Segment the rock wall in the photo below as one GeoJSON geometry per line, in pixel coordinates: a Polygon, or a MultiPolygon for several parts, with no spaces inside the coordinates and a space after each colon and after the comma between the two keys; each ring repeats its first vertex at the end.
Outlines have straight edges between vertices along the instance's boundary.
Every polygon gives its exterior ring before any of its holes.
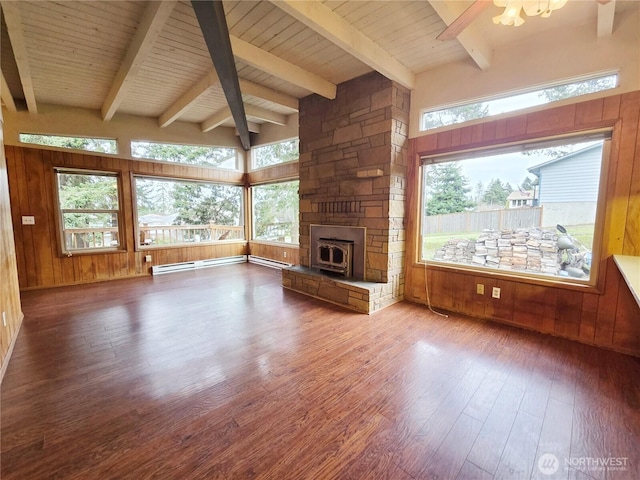
{"type": "Polygon", "coordinates": [[[441,248],[436,251],[434,258],[438,260],[512,270],[520,270],[544,274],[559,275],[562,268],[563,259],[558,246],[558,236],[555,231],[536,228],[530,229],[504,230],[501,231],[486,230],[476,239],[451,239],[441,248]]]}

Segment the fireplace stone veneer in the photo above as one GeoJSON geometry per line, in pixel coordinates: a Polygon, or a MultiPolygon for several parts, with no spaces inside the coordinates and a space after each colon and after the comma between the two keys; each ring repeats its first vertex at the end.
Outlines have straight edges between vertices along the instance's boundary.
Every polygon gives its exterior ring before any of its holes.
{"type": "MultiPolygon", "coordinates": [[[[314,94],[301,99],[299,105],[299,121],[300,155],[299,159],[300,231],[300,266],[283,270],[283,287],[310,295],[363,312],[371,313],[403,299],[405,271],[405,208],[407,201],[407,172],[409,164],[408,137],[410,91],[378,73],[374,72],[338,85],[336,98],[332,100],[314,94]],[[363,254],[364,262],[363,273],[356,281],[323,274],[312,267],[312,260],[316,253],[312,238],[312,225],[325,225],[366,229],[363,254]]],[[[322,238],[343,238],[337,234],[322,238]]]]}

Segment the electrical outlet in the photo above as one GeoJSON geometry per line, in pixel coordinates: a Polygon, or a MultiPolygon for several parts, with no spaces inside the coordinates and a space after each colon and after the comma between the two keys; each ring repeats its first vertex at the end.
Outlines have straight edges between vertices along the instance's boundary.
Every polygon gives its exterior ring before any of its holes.
{"type": "Polygon", "coordinates": [[[152,261],[152,256],[150,255],[145,255],[145,262],[147,262],[147,263],[152,261]]]}
{"type": "Polygon", "coordinates": [[[22,224],[25,225],[35,225],[35,216],[22,216],[22,224]]]}
{"type": "Polygon", "coordinates": [[[7,325],[6,316],[6,312],[2,312],[2,316],[3,326],[6,327],[7,325]]]}
{"type": "Polygon", "coordinates": [[[492,297],[498,299],[500,299],[501,291],[501,289],[497,287],[493,287],[492,292],[492,297]]]}
{"type": "Polygon", "coordinates": [[[484,286],[485,285],[477,283],[476,293],[480,295],[484,295],[484,286]]]}
{"type": "Polygon", "coordinates": [[[285,250],[283,253],[283,258],[287,258],[287,253],[285,250]]]}

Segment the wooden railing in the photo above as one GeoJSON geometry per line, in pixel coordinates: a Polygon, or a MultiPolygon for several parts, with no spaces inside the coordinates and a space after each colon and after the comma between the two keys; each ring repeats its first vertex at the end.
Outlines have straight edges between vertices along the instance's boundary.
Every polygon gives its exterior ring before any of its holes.
{"type": "Polygon", "coordinates": [[[98,228],[70,228],[64,229],[64,234],[66,249],[70,251],[75,250],[105,248],[111,248],[120,246],[118,237],[119,232],[117,227],[100,227],[98,228]]]}
{"type": "MultiPolygon", "coordinates": [[[[206,225],[164,225],[160,226],[139,226],[140,246],[183,244],[225,240],[244,240],[244,226],[206,225]]],[[[117,227],[101,227],[97,228],[68,228],[64,230],[65,244],[68,251],[119,247],[120,243],[118,237],[119,231],[117,227]]]]}
{"type": "Polygon", "coordinates": [[[211,224],[207,225],[172,225],[152,226],[144,225],[139,227],[139,236],[140,246],[163,245],[206,242],[210,241],[231,240],[240,240],[244,239],[244,226],[236,226],[216,225],[211,224]]]}

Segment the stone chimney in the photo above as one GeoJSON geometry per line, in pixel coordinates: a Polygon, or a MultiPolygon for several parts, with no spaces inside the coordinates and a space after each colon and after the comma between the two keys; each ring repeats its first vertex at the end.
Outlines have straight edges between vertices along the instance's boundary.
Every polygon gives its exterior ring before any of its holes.
{"type": "MultiPolygon", "coordinates": [[[[374,283],[370,288],[373,292],[367,314],[402,299],[404,286],[405,232],[405,209],[407,197],[408,131],[410,92],[405,88],[375,72],[338,85],[336,99],[330,100],[313,94],[300,101],[299,111],[300,125],[300,262],[302,267],[310,267],[310,224],[359,227],[366,227],[365,284],[374,283]]],[[[301,291],[285,282],[283,276],[283,285],[301,291]]]]}

